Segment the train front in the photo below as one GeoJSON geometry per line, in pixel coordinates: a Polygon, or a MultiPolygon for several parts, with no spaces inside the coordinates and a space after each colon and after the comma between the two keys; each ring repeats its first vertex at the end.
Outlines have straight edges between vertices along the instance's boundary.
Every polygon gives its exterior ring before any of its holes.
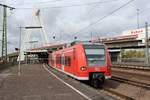
{"type": "Polygon", "coordinates": [[[105,46],[106,45],[100,44],[84,44],[83,46],[85,53],[87,67],[88,71],[89,79],[91,83],[94,87],[98,87],[103,85],[105,79],[107,79],[111,78],[111,62],[108,50],[107,49],[105,46]]]}

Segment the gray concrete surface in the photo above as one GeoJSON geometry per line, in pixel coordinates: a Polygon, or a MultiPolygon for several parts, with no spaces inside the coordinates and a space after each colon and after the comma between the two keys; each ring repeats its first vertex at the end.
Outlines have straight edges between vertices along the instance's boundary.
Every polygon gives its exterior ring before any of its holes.
{"type": "Polygon", "coordinates": [[[21,76],[18,76],[17,73],[17,66],[13,67],[10,68],[12,69],[6,70],[2,73],[0,73],[0,100],[85,100],[85,98],[70,88],[63,84],[58,80],[48,73],[42,68],[42,65],[22,65],[21,67],[22,71],[21,76]]]}
{"type": "MultiPolygon", "coordinates": [[[[0,73],[0,100],[86,100],[86,98],[69,87],[65,84],[63,83],[47,71],[44,68],[42,64],[32,64],[28,65],[21,65],[21,76],[18,76],[18,66],[14,66],[4,70],[1,72],[0,73]]],[[[92,100],[113,100],[115,99],[111,97],[106,94],[100,92],[95,89],[89,87],[81,83],[81,82],[71,78],[64,74],[60,72],[59,72],[52,68],[48,66],[44,67],[46,68],[55,74],[61,79],[75,88],[88,97],[92,100]]]]}

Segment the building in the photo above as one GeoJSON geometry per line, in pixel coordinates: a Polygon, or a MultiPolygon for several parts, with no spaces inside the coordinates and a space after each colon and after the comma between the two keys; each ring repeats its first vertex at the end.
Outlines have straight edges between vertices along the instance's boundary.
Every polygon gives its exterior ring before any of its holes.
{"type": "MultiPolygon", "coordinates": [[[[111,58],[113,62],[121,62],[123,61],[122,56],[123,56],[122,53],[123,51],[136,50],[138,51],[141,50],[145,53],[145,43],[146,29],[144,28],[138,28],[140,29],[135,29],[131,30],[123,31],[120,36],[116,36],[108,38],[99,38],[94,40],[94,42],[101,42],[105,44],[106,44],[109,49],[110,55],[111,53],[111,58]]],[[[148,40],[150,40],[150,27],[148,27],[148,40]]],[[[143,61],[144,61],[143,57],[142,60],[143,61]]]]}

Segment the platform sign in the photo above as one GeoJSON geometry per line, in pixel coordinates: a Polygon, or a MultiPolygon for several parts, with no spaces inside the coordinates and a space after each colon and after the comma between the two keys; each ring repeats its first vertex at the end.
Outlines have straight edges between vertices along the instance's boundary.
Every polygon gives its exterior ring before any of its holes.
{"type": "MultiPolygon", "coordinates": [[[[140,28],[138,29],[129,30],[127,31],[123,31],[122,34],[123,36],[127,35],[131,36],[129,35],[137,35],[137,39],[139,40],[143,40],[145,37],[145,28],[140,28]]],[[[150,27],[148,27],[149,33],[149,38],[150,36],[150,27]]]]}
{"type": "Polygon", "coordinates": [[[122,35],[139,35],[145,33],[145,29],[143,28],[139,29],[137,29],[125,31],[123,31],[122,35]]]}

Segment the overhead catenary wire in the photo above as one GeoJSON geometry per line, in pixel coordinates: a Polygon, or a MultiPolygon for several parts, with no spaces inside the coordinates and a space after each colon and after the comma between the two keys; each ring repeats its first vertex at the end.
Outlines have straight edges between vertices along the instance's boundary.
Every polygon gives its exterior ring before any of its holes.
{"type": "MultiPolygon", "coordinates": [[[[26,5],[29,6],[31,4],[41,4],[39,5],[44,4],[51,4],[64,3],[73,3],[75,2],[70,2],[70,1],[65,2],[65,0],[50,0],[52,1],[47,1],[33,2],[26,2],[22,3],[22,5],[26,5]]],[[[105,1],[93,1],[96,3],[103,2],[106,3],[104,2],[108,3],[107,2],[119,1],[117,0],[110,0],[112,1],[108,0],[103,0],[105,1]]],[[[17,4],[13,3],[8,4],[11,5],[21,5],[19,4],[15,3],[17,4]]],[[[74,1],[76,2],[78,1],[74,1]]],[[[90,2],[89,1],[89,3],[90,3],[90,2]]],[[[92,3],[92,2],[91,1],[91,3],[92,3]]]]}
{"type": "Polygon", "coordinates": [[[122,8],[128,5],[132,2],[136,0],[131,0],[127,2],[116,9],[105,15],[94,22],[83,28],[76,32],[74,33],[78,35],[74,35],[76,36],[81,35],[79,33],[92,26],[100,22],[106,18],[110,16],[122,8]]]}
{"type": "Polygon", "coordinates": [[[100,5],[98,4],[96,5],[95,5],[85,14],[88,15],[98,6],[100,5]]]}
{"type": "MultiPolygon", "coordinates": [[[[23,2],[24,4],[39,4],[39,3],[41,4],[41,3],[53,3],[53,2],[63,2],[63,1],[67,1],[67,0],[47,0],[47,1],[36,1],[36,2],[33,1],[33,2],[23,2]]],[[[15,3],[11,3],[11,4],[15,4],[15,3]]],[[[17,4],[17,3],[16,3],[17,4]]]]}
{"type": "MultiPolygon", "coordinates": [[[[66,0],[49,0],[51,1],[46,1],[34,2],[24,2],[23,5],[38,4],[44,4],[57,3],[64,2],[66,0]]],[[[19,5],[21,4],[14,3],[10,3],[10,5],[19,5]]],[[[68,1],[67,0],[67,2],[68,2],[68,1]]]]}
{"type": "MultiPolygon", "coordinates": [[[[38,8],[40,9],[44,9],[55,8],[62,8],[75,7],[85,6],[96,5],[99,3],[99,4],[104,3],[109,3],[115,1],[119,1],[117,0],[110,0],[112,1],[108,0],[106,1],[92,2],[79,4],[65,5],[55,6],[41,7],[37,7],[38,8]]],[[[36,8],[36,7],[20,7],[16,7],[16,9],[36,9],[36,8]]]]}
{"type": "MultiPolygon", "coordinates": [[[[66,5],[66,6],[53,6],[53,7],[43,7],[43,9],[47,9],[47,8],[65,8],[65,7],[85,6],[85,5],[97,5],[97,4],[93,4],[93,3],[92,4],[78,4],[78,5],[76,5],[74,4],[74,5],[66,5]]],[[[23,9],[23,8],[16,8],[16,9],[23,9]]],[[[118,0],[113,0],[113,1],[118,1],[118,0]]],[[[134,0],[131,0],[131,1],[134,1],[134,0]]],[[[27,8],[27,9],[30,9],[30,8],[27,8]]],[[[109,2],[111,2],[112,0],[110,1],[109,2]]],[[[100,4],[99,2],[98,4],[100,4]]],[[[91,26],[91,23],[90,26],[91,26]]],[[[105,2],[105,3],[107,3],[105,2]]],[[[107,1],[108,2],[108,1],[107,1]]],[[[32,9],[32,8],[31,8],[32,9]]],[[[95,23],[96,24],[96,23],[95,23]]]]}
{"type": "MultiPolygon", "coordinates": [[[[99,3],[95,5],[85,14],[88,15],[95,9],[99,6],[99,3]]],[[[115,1],[120,1],[121,0],[117,0],[115,1]]],[[[113,2],[114,2],[114,1],[110,1],[113,2]]],[[[100,0],[100,1],[101,1],[102,0],[100,0]]]]}
{"type": "MultiPolygon", "coordinates": [[[[40,4],[51,3],[63,1],[64,0],[49,0],[51,1],[46,1],[34,2],[26,2],[21,5],[24,5],[37,4],[40,4]]],[[[9,5],[19,5],[21,4],[15,3],[9,3],[9,5]]]]}

